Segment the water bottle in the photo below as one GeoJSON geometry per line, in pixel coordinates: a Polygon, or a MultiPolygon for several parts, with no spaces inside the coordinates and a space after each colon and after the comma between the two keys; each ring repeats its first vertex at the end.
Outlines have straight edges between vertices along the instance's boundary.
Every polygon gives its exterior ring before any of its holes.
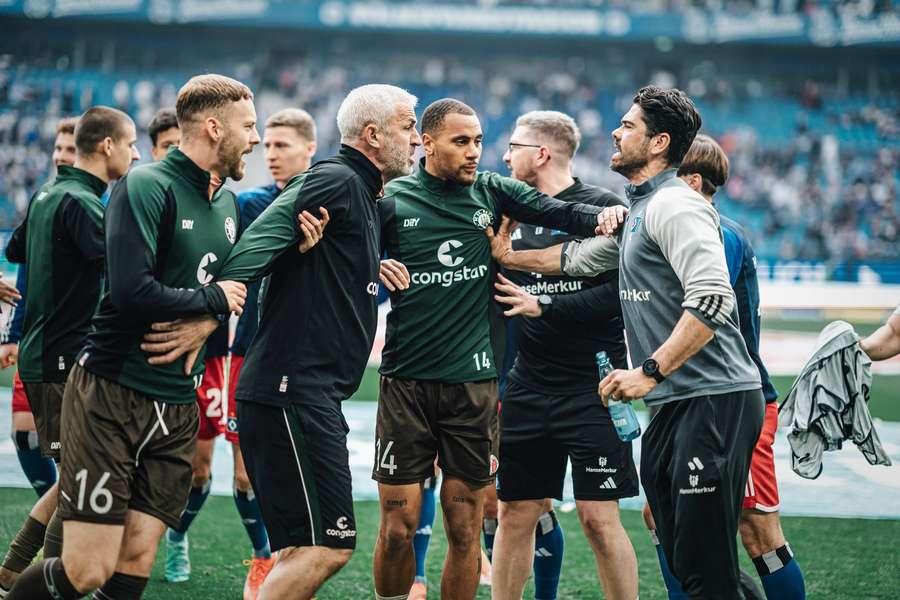
{"type": "MultiPolygon", "coordinates": [[[[635,439],[640,435],[641,431],[640,425],[635,411],[630,402],[616,401],[611,396],[608,400],[608,409],[614,426],[618,435],[622,441],[627,442],[635,439]]],[[[602,351],[596,354],[596,357],[601,381],[614,370],[606,353],[602,351]]]]}

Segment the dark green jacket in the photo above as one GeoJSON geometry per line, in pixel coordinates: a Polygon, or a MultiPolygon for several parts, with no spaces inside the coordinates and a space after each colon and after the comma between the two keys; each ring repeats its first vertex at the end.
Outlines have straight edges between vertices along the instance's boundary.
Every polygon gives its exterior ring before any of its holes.
{"type": "Polygon", "coordinates": [[[103,218],[104,208],[99,198],[108,184],[87,171],[69,166],[59,166],[56,179],[42,186],[30,203],[26,219],[15,231],[7,248],[7,257],[11,262],[28,263],[28,271],[24,326],[19,355],[19,373],[22,381],[33,383],[64,383],[77,354],[82,348],[100,297],[104,262],[103,218]]]}
{"type": "Polygon", "coordinates": [[[221,185],[209,198],[210,175],[175,148],[160,162],[137,167],[115,185],[106,213],[107,287],[79,363],[91,372],[157,400],[169,403],[188,403],[196,401],[195,389],[200,386],[204,368],[202,351],[190,376],[184,374],[184,357],[168,365],[152,366],[147,361],[149,355],[138,347],[152,323],[208,314],[223,317],[229,313],[224,291],[212,284],[237,238],[239,213],[234,192],[221,185]]]}
{"type": "Polygon", "coordinates": [[[426,172],[423,163],[415,174],[392,181],[386,188],[380,207],[383,246],[388,256],[405,264],[411,276],[409,289],[391,294],[391,310],[387,319],[386,341],[380,373],[394,377],[457,383],[490,379],[497,376],[497,359],[502,360],[504,345],[502,310],[492,299],[497,270],[484,229],[499,226],[502,213],[518,221],[551,227],[583,236],[593,236],[600,209],[589,205],[559,201],[520,181],[488,172],[479,172],[473,185],[464,186],[435,178],[426,172]]]}

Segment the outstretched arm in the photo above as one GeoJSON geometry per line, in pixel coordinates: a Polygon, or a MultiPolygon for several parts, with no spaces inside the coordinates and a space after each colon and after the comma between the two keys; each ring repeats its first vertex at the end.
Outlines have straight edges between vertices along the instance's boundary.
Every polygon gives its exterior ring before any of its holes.
{"type": "Polygon", "coordinates": [[[500,226],[495,233],[491,225],[484,230],[490,241],[492,255],[499,264],[507,269],[557,275],[562,273],[560,262],[562,244],[538,250],[514,251],[512,247],[511,234],[516,224],[504,216],[500,226]]]}
{"type": "Polygon", "coordinates": [[[268,208],[246,229],[226,260],[219,274],[219,278],[245,282],[251,282],[260,279],[270,272],[276,260],[286,252],[295,248],[301,253],[307,252],[322,236],[324,226],[330,219],[341,218],[346,202],[346,183],[335,184],[333,180],[323,173],[309,172],[288,186],[268,208]],[[320,212],[321,220],[314,217],[311,213],[320,212]]]}
{"type": "Polygon", "coordinates": [[[542,193],[532,186],[517,180],[492,173],[487,181],[494,195],[499,201],[500,211],[514,219],[525,223],[553,228],[580,236],[592,236],[599,233],[599,216],[601,209],[593,205],[561,201],[542,193]]]}
{"type": "Polygon", "coordinates": [[[860,341],[860,347],[873,361],[884,360],[900,354],[900,307],[889,317],[885,324],[869,336],[860,341]]]}

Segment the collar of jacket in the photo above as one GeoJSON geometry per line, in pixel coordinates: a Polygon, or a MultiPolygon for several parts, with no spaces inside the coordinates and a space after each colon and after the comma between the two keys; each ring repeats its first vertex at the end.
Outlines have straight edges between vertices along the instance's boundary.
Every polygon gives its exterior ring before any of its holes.
{"type": "Polygon", "coordinates": [[[573,177],[574,182],[573,184],[557,193],[554,197],[561,200],[565,200],[565,196],[575,193],[580,190],[583,185],[581,181],[578,177],[573,177]]]}
{"type": "Polygon", "coordinates": [[[425,157],[420,159],[416,176],[425,188],[434,193],[439,194],[449,194],[456,193],[471,187],[471,184],[463,184],[453,181],[442,179],[434,176],[427,172],[425,165],[425,157]]]}
{"type": "Polygon", "coordinates": [[[677,172],[677,168],[670,168],[661,172],[640,185],[626,184],[625,187],[626,194],[629,200],[633,201],[650,195],[659,187],[676,176],[677,172]]]}
{"type": "Polygon", "coordinates": [[[91,173],[85,170],[71,166],[61,165],[57,169],[57,175],[56,180],[57,182],[69,180],[78,182],[89,188],[93,193],[99,197],[104,193],[108,184],[91,173]]]}
{"type": "MultiPolygon", "coordinates": [[[[200,167],[191,159],[176,147],[172,147],[168,152],[163,162],[173,167],[179,175],[200,192],[204,197],[208,198],[211,178],[211,174],[200,167]]],[[[221,185],[217,188],[214,197],[224,186],[224,179],[221,185]]]]}
{"type": "Polygon", "coordinates": [[[378,196],[383,186],[382,175],[380,170],[373,164],[371,160],[362,153],[354,148],[350,146],[342,144],[339,153],[339,155],[347,159],[351,166],[363,179],[373,195],[378,196]]]}

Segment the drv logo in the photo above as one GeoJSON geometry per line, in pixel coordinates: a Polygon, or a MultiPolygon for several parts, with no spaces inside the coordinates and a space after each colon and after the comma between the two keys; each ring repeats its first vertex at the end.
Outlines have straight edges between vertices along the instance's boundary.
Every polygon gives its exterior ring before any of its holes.
{"type": "Polygon", "coordinates": [[[461,264],[463,261],[462,257],[453,257],[450,253],[451,250],[460,248],[463,244],[456,240],[451,239],[444,242],[439,246],[437,253],[437,258],[441,264],[447,267],[455,267],[461,264]]]}
{"type": "Polygon", "coordinates": [[[207,272],[207,267],[218,260],[216,255],[210,252],[204,255],[201,260],[197,270],[197,278],[200,284],[203,285],[210,283],[214,278],[212,274],[207,272]]]}

